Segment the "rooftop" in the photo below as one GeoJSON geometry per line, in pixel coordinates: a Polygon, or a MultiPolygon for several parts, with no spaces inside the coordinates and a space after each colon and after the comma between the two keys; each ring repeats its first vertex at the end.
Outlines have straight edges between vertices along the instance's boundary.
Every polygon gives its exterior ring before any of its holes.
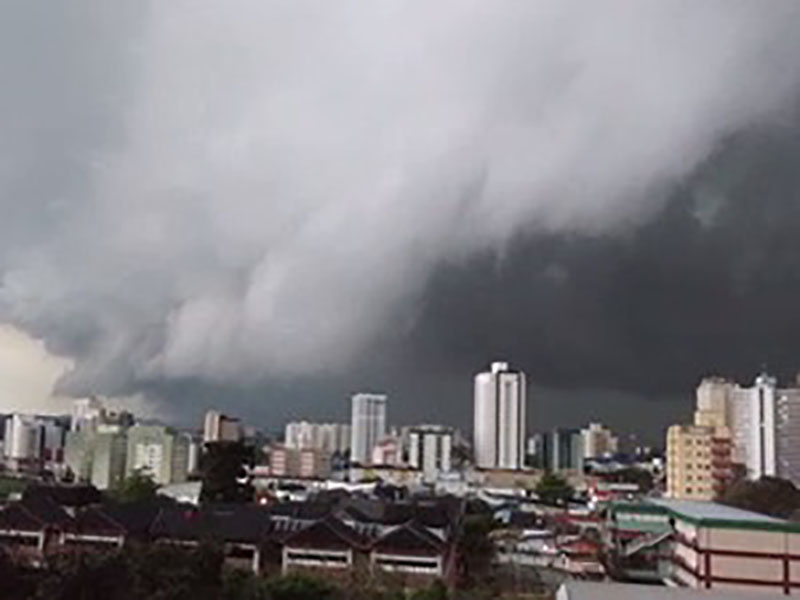
{"type": "Polygon", "coordinates": [[[729,506],[715,502],[669,499],[648,499],[651,503],[662,506],[671,512],[688,517],[694,520],[717,520],[746,521],[762,523],[766,522],[780,524],[788,523],[786,521],[766,515],[729,506]]]}
{"type": "Polygon", "coordinates": [[[678,600],[682,598],[689,600],[717,600],[762,600],[766,597],[763,591],[750,592],[704,590],[658,586],[596,582],[571,581],[562,585],[557,595],[557,600],[620,600],[663,599],[678,600]]]}

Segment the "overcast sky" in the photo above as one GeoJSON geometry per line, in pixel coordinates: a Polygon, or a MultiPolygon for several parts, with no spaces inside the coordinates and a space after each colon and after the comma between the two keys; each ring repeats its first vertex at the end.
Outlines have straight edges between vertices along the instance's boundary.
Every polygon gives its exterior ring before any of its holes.
{"type": "MultiPolygon", "coordinates": [[[[444,420],[467,426],[471,418],[471,376],[492,359],[504,359],[525,370],[535,385],[530,426],[574,425],[595,417],[655,438],[669,421],[686,416],[698,378],[717,371],[747,381],[764,365],[786,379],[798,370],[800,134],[800,4],[792,0],[441,1],[437,2],[253,0],[110,3],[104,1],[0,2],[0,322],[6,326],[0,357],[11,354],[23,331],[40,354],[30,354],[58,398],[96,393],[145,399],[176,420],[191,422],[213,404],[274,429],[288,417],[344,417],[348,393],[362,389],[388,390],[394,421],[444,420]]],[[[17,406],[21,393],[0,386],[0,408],[17,406]]]]}

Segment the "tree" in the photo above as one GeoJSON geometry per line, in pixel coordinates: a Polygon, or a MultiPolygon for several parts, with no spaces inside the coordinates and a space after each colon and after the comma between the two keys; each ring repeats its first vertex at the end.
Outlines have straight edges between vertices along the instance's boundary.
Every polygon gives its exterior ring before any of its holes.
{"type": "Polygon", "coordinates": [[[743,480],[738,481],[725,490],[719,501],[727,505],[780,518],[790,518],[796,510],[800,509],[800,491],[790,481],[774,477],[763,477],[757,481],[743,480]]]}
{"type": "Polygon", "coordinates": [[[265,586],[270,600],[327,600],[335,598],[337,589],[323,579],[294,573],[286,576],[277,577],[268,581],[265,586]]]}
{"type": "Polygon", "coordinates": [[[202,487],[201,497],[203,501],[220,502],[248,502],[252,500],[253,494],[253,487],[244,482],[246,475],[246,467],[252,465],[254,461],[254,449],[241,442],[213,442],[207,444],[201,463],[202,487]]]}
{"type": "Polygon", "coordinates": [[[491,515],[467,515],[462,522],[456,542],[456,548],[458,563],[459,587],[471,587],[484,584],[489,580],[495,553],[495,546],[489,535],[494,527],[494,521],[491,515]]]}
{"type": "Polygon", "coordinates": [[[546,504],[557,505],[563,505],[572,498],[574,494],[574,490],[564,478],[549,471],[544,474],[535,487],[535,491],[540,500],[546,504]]]}
{"type": "Polygon", "coordinates": [[[608,475],[606,480],[619,483],[633,483],[638,485],[641,493],[649,493],[653,488],[654,482],[652,473],[648,470],[633,466],[629,466],[608,475]]]}
{"type": "Polygon", "coordinates": [[[155,499],[158,486],[149,474],[137,469],[129,477],[125,478],[119,487],[111,493],[112,497],[119,502],[124,503],[131,503],[144,502],[155,499]]]}

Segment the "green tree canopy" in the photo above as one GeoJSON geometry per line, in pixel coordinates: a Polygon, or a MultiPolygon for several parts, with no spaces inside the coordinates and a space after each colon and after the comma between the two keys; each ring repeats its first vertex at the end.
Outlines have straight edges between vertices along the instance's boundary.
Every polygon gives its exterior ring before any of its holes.
{"type": "Polygon", "coordinates": [[[719,500],[723,504],[780,518],[790,518],[800,507],[800,491],[790,481],[773,477],[763,477],[757,481],[743,479],[736,482],[725,491],[719,500]]]}
{"type": "Polygon", "coordinates": [[[540,500],[545,503],[555,505],[563,505],[574,496],[574,490],[562,476],[548,471],[544,474],[535,487],[535,491],[540,500]]]}
{"type": "Polygon", "coordinates": [[[202,487],[202,500],[216,502],[248,502],[252,500],[253,490],[249,484],[242,482],[246,474],[246,467],[254,463],[254,449],[241,442],[214,442],[206,444],[201,463],[202,487]]]}
{"type": "Polygon", "coordinates": [[[123,503],[131,503],[144,502],[155,499],[158,486],[149,474],[141,470],[135,470],[131,475],[124,479],[119,487],[111,492],[112,498],[123,503]]]}

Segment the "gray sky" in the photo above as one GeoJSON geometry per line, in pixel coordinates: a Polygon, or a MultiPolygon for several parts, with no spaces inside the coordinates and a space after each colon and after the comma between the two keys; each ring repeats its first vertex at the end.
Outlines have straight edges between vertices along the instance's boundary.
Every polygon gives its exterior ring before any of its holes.
{"type": "Polygon", "coordinates": [[[796,369],[797,241],[798,85],[800,81],[800,4],[790,1],[563,1],[328,2],[251,0],[118,3],[75,0],[49,4],[0,1],[0,322],[26,331],[72,365],[56,384],[58,395],[146,395],[180,418],[191,419],[212,403],[272,425],[300,411],[341,416],[346,394],[365,386],[388,389],[397,420],[446,419],[468,424],[470,376],[491,359],[501,356],[525,369],[540,386],[532,423],[579,422],[594,415],[654,432],[685,410],[698,377],[713,370],[747,378],[765,362],[785,377],[796,369]]]}

